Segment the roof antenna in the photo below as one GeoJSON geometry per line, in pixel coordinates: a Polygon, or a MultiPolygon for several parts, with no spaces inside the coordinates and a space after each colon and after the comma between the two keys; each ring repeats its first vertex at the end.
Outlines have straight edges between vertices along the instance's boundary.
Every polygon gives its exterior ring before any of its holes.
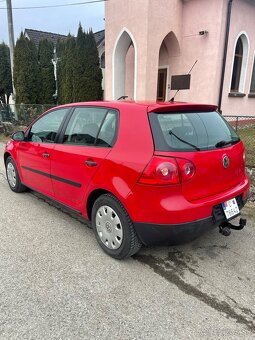
{"type": "MultiPolygon", "coordinates": [[[[179,88],[174,95],[169,101],[170,102],[174,102],[174,100],[177,94],[180,90],[179,88]]],[[[191,73],[198,60],[196,60],[188,73],[188,75],[191,73]]]]}
{"type": "Polygon", "coordinates": [[[124,95],[120,97],[116,100],[120,100],[124,99],[124,100],[129,97],[126,95],[124,95]]]}

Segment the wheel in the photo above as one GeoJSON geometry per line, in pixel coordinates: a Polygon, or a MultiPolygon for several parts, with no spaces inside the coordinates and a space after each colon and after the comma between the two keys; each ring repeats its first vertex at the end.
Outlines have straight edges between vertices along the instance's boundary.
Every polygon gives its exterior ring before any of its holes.
{"type": "Polygon", "coordinates": [[[95,201],[92,210],[92,224],[98,243],[107,254],[117,259],[123,259],[133,255],[138,252],[142,245],[136,233],[132,222],[126,210],[118,199],[110,194],[104,194],[95,201]]]}
{"type": "Polygon", "coordinates": [[[6,172],[8,183],[12,191],[19,193],[25,191],[27,188],[21,183],[18,171],[15,163],[12,157],[10,156],[9,156],[6,161],[6,172]]]}

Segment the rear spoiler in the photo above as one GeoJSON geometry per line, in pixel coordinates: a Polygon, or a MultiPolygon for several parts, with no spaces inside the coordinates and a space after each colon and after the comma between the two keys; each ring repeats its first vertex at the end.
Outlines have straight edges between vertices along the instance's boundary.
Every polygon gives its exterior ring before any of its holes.
{"type": "Polygon", "coordinates": [[[174,102],[172,103],[162,103],[148,106],[148,112],[155,112],[159,113],[170,112],[186,112],[203,111],[208,112],[217,110],[217,106],[215,105],[201,104],[181,103],[174,102]]]}

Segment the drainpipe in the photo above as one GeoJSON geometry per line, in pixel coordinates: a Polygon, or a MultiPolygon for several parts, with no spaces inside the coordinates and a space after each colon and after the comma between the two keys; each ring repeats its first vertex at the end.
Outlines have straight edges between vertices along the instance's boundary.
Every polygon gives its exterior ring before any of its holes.
{"type": "Polygon", "coordinates": [[[227,51],[229,35],[230,25],[231,16],[232,6],[233,0],[229,0],[228,3],[227,17],[226,24],[225,38],[224,47],[223,61],[222,65],[221,76],[220,87],[219,94],[218,109],[221,114],[222,112],[221,107],[222,101],[223,89],[225,72],[226,64],[227,51]]]}

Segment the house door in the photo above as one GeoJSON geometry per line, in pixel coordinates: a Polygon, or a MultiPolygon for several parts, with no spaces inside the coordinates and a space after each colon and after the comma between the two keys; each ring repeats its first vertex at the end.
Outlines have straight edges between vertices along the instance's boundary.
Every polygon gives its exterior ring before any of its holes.
{"type": "Polygon", "coordinates": [[[157,94],[157,101],[165,101],[166,97],[166,92],[167,74],[167,69],[165,68],[163,69],[159,69],[158,72],[158,77],[157,94]]]}

